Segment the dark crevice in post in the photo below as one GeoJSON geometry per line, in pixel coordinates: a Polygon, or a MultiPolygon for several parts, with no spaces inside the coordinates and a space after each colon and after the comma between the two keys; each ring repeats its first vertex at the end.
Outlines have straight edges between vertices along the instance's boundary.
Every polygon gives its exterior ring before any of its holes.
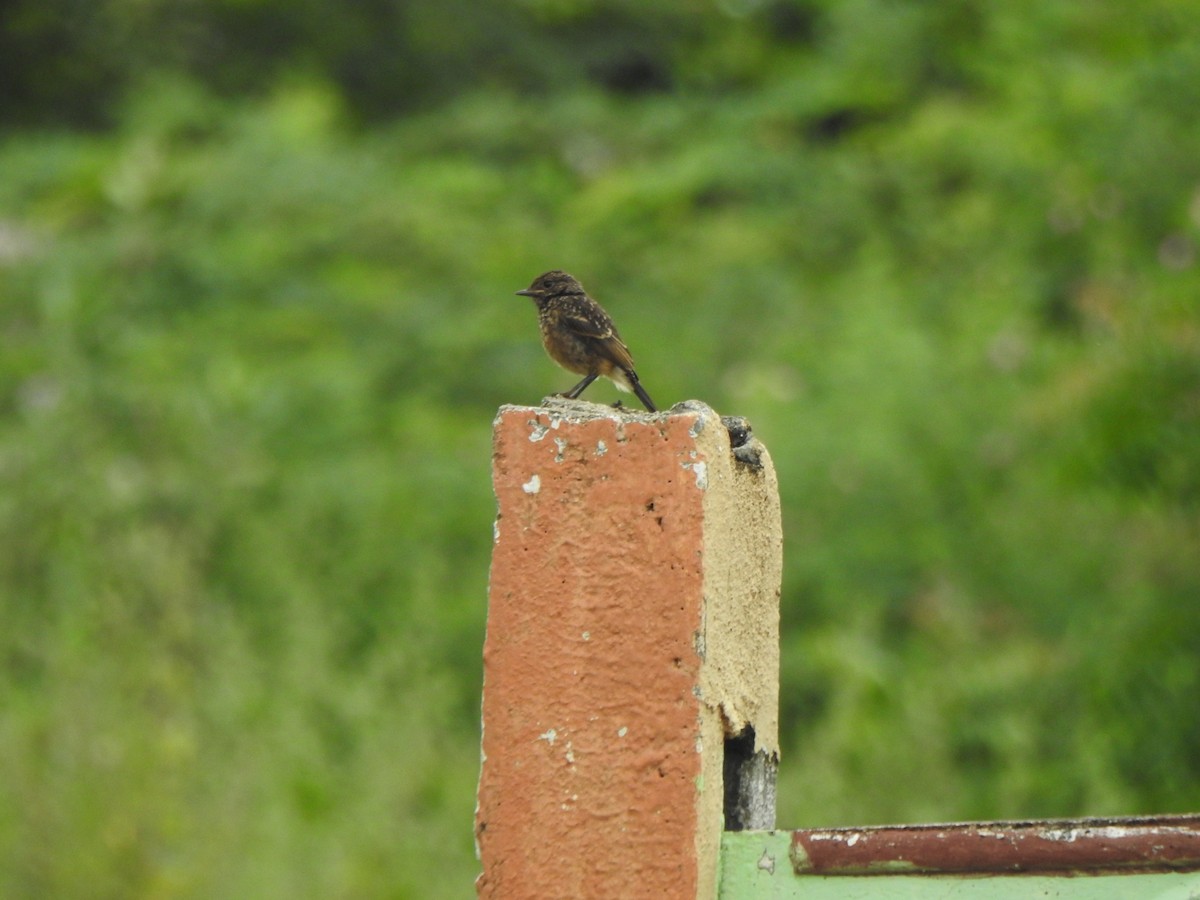
{"type": "Polygon", "coordinates": [[[724,780],[724,827],[725,831],[770,830],[775,828],[776,788],[778,757],[763,750],[755,750],[755,731],[749,724],[743,731],[736,735],[726,737],[724,744],[723,774],[724,780]]]}
{"type": "Polygon", "coordinates": [[[762,445],[753,435],[750,423],[744,417],[724,416],[721,420],[729,435],[732,454],[737,462],[756,470],[762,470],[762,445]]]}

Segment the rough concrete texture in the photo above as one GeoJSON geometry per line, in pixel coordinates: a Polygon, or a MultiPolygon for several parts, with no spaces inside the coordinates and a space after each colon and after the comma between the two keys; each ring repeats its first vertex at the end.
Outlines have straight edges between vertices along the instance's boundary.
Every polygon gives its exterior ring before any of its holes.
{"type": "Polygon", "coordinates": [[[480,897],[714,897],[721,825],[723,737],[750,722],[760,748],[776,753],[780,523],[773,469],[764,452],[755,467],[733,458],[727,430],[713,411],[698,403],[681,404],[664,415],[620,411],[581,401],[549,400],[540,408],[504,407],[495,421],[493,478],[498,504],[484,660],[483,743],[476,836],[483,871],[476,885],[480,897]]]}

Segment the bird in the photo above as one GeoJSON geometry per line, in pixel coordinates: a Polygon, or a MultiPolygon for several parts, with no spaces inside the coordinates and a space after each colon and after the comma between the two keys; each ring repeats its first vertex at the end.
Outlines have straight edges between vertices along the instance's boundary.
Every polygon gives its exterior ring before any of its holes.
{"type": "Polygon", "coordinates": [[[575,400],[598,376],[608,377],[620,390],[634,393],[649,412],[658,412],[657,408],[639,381],[632,357],[608,313],[588,295],[578,280],[562,270],[551,270],[537,277],[527,289],[516,291],[516,295],[530,297],[537,307],[540,331],[544,348],[553,361],[568,371],[584,376],[580,382],[560,396],[575,400]]]}

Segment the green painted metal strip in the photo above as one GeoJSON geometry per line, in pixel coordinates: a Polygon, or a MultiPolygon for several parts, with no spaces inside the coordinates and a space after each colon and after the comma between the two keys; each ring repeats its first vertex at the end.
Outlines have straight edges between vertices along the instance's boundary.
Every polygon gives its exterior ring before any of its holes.
{"type": "Polygon", "coordinates": [[[1042,897],[1057,900],[1200,900],[1200,872],[1177,872],[1082,875],[1072,877],[1033,875],[996,875],[988,877],[941,875],[907,875],[833,876],[795,875],[790,856],[792,831],[772,832],[728,832],[722,838],[719,898],[723,900],[1035,900],[1042,897]]]}

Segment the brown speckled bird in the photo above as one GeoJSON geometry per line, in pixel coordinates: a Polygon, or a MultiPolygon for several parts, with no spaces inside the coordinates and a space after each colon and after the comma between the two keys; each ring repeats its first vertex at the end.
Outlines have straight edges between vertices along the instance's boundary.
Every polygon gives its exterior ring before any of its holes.
{"type": "Polygon", "coordinates": [[[560,270],[552,270],[538,277],[528,289],[517,291],[518,295],[530,297],[537,306],[542,342],[549,356],[558,364],[567,370],[584,376],[583,380],[561,396],[575,399],[599,376],[607,377],[621,390],[634,393],[650,412],[657,412],[657,408],[640,383],[629,350],[620,337],[611,318],[601,306],[587,294],[582,286],[574,277],[560,270]]]}

